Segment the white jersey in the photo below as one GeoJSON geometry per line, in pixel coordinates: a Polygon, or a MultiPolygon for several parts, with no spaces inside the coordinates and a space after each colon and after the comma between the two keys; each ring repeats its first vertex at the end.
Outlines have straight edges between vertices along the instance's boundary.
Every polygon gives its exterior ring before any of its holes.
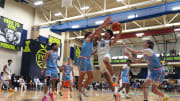
{"type": "Polygon", "coordinates": [[[9,74],[11,74],[10,66],[7,64],[6,66],[6,70],[5,71],[9,74]]]}
{"type": "Polygon", "coordinates": [[[2,77],[3,80],[11,80],[11,70],[10,70],[10,66],[7,63],[5,71],[8,72],[6,73],[3,71],[4,72],[3,74],[3,77],[2,77]],[[7,73],[9,73],[7,74],[7,73]],[[8,75],[9,74],[9,75],[8,75]]]}
{"type": "Polygon", "coordinates": [[[96,43],[98,43],[97,48],[97,54],[100,55],[110,54],[110,40],[106,40],[102,39],[101,40],[96,43]]]}

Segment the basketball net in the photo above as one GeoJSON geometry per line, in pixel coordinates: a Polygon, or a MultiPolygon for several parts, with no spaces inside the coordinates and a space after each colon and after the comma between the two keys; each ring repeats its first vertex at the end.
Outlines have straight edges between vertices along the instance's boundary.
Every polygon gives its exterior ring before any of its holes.
{"type": "Polygon", "coordinates": [[[67,7],[65,8],[72,7],[72,0],[62,0],[62,4],[61,7],[67,7]]]}

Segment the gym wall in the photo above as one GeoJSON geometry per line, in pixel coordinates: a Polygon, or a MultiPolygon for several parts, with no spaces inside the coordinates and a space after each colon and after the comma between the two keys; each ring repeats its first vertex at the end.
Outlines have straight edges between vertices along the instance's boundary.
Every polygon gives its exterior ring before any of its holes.
{"type": "MultiPolygon", "coordinates": [[[[35,14],[35,9],[31,7],[26,5],[22,5],[21,3],[18,3],[13,0],[6,0],[5,6],[4,8],[0,8],[0,16],[3,16],[15,21],[16,21],[23,24],[23,29],[27,30],[28,31],[27,36],[28,40],[30,38],[31,32],[31,27],[35,24],[45,22],[45,20],[37,14],[35,14]]],[[[22,51],[14,51],[7,49],[0,48],[0,57],[1,55],[0,62],[1,60],[0,67],[0,72],[2,72],[3,66],[8,63],[7,62],[8,59],[12,59],[13,61],[12,68],[12,72],[16,73],[17,75],[20,74],[21,65],[22,55],[22,51]]]]}

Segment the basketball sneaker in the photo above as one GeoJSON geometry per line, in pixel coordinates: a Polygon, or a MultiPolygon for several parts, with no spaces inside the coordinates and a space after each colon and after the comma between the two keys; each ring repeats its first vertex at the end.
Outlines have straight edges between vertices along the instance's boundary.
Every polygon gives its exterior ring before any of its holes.
{"type": "Polygon", "coordinates": [[[42,99],[42,101],[47,101],[47,97],[45,95],[42,99]]]}
{"type": "Polygon", "coordinates": [[[79,95],[78,98],[79,96],[79,101],[83,101],[81,94],[79,94],[79,95]]]}
{"type": "Polygon", "coordinates": [[[169,101],[169,97],[167,96],[166,95],[163,99],[163,101],[169,101]]]}
{"type": "Polygon", "coordinates": [[[52,101],[56,100],[55,99],[53,93],[50,93],[49,91],[49,95],[52,101]]]}
{"type": "Polygon", "coordinates": [[[88,97],[88,94],[85,93],[85,89],[83,87],[82,94],[86,97],[88,97]]]}
{"type": "Polygon", "coordinates": [[[56,95],[58,93],[55,91],[52,92],[56,95]]]}
{"type": "Polygon", "coordinates": [[[60,96],[64,96],[63,95],[61,91],[59,92],[60,96]]]}
{"type": "Polygon", "coordinates": [[[9,92],[14,92],[16,90],[13,89],[9,89],[9,92]]]}

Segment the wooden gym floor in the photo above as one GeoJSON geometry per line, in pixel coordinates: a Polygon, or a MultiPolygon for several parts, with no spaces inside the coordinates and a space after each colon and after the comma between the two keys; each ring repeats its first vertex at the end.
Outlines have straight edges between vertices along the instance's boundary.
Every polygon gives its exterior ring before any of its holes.
{"type": "MultiPolygon", "coordinates": [[[[4,91],[0,93],[0,101],[41,101],[41,99],[43,96],[43,91],[24,91],[10,92],[4,91]]],[[[109,91],[94,91],[90,90],[92,91],[88,91],[88,93],[90,97],[87,98],[83,97],[83,101],[114,101],[113,96],[112,98],[112,93],[109,91]]],[[[65,96],[61,96],[57,95],[55,97],[55,101],[78,101],[78,93],[75,89],[72,94],[74,96],[71,98],[69,97],[69,93],[68,89],[64,89],[63,94],[65,96]]],[[[131,91],[129,94],[131,97],[131,99],[125,99],[122,95],[121,100],[122,101],[143,101],[143,95],[142,91],[138,91],[138,92],[131,91]]],[[[165,93],[169,95],[170,99],[169,101],[180,101],[180,93],[175,93],[176,92],[172,93],[165,93]]],[[[155,94],[149,93],[150,94],[149,99],[149,101],[161,101],[158,96],[153,95],[155,94]]],[[[49,98],[48,96],[48,101],[52,101],[49,98]]]]}

